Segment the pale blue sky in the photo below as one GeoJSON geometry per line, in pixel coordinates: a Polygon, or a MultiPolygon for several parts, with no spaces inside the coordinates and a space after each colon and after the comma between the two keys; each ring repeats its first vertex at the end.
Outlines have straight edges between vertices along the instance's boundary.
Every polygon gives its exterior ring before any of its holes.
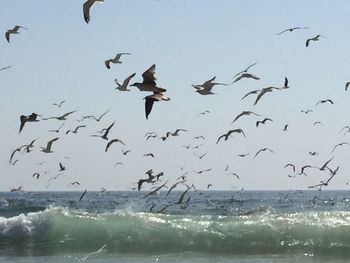
{"type": "Polygon", "coordinates": [[[0,67],[12,65],[10,69],[0,72],[0,109],[3,114],[1,131],[2,143],[0,150],[1,183],[0,191],[21,185],[27,190],[92,190],[104,187],[110,190],[130,189],[151,167],[155,172],[164,171],[164,179],[172,183],[181,173],[179,165],[190,171],[212,168],[211,172],[199,175],[190,172],[187,179],[203,190],[209,182],[213,184],[212,189],[230,189],[234,187],[249,189],[304,189],[328,177],[327,173],[311,171],[308,177],[288,178],[289,170],[282,167],[289,162],[295,163],[299,169],[306,164],[320,166],[331,157],[336,156],[330,165],[334,169],[339,165],[340,169],[328,189],[347,189],[350,147],[344,146],[331,153],[334,145],[350,139],[339,132],[342,127],[350,124],[349,93],[344,91],[345,82],[350,80],[350,41],[349,1],[232,1],[150,0],[128,1],[106,0],[104,4],[95,4],[91,11],[91,22],[87,25],[84,21],[82,11],[83,1],[39,1],[1,0],[0,5],[0,25],[3,33],[18,24],[30,28],[13,37],[9,45],[3,36],[0,42],[0,67]],[[133,88],[131,92],[124,93],[114,90],[114,77],[121,81],[132,73],[138,73],[132,81],[142,81],[141,74],[155,62],[158,86],[166,88],[171,101],[156,103],[148,121],[144,116],[144,97],[148,95],[133,88]],[[14,166],[7,165],[12,149],[39,137],[36,146],[43,146],[56,135],[46,131],[57,128],[61,123],[53,120],[29,123],[18,136],[19,116],[35,112],[46,117],[58,115],[73,110],[78,111],[67,120],[58,141],[53,146],[54,154],[43,154],[37,148],[30,154],[17,155],[20,161],[14,166]],[[228,87],[214,87],[215,96],[199,96],[190,85],[199,84],[215,76],[218,82],[231,82],[233,75],[253,62],[259,63],[249,71],[260,77],[259,81],[244,79],[228,87]],[[241,97],[249,91],[270,86],[281,86],[287,75],[291,89],[268,94],[253,108],[253,96],[241,101],[241,97]],[[113,145],[108,152],[104,152],[106,142],[89,136],[96,131],[108,126],[112,121],[117,121],[110,138],[121,138],[128,146],[113,145]],[[75,120],[88,113],[98,115],[111,108],[111,112],[99,123],[89,120],[85,122],[88,127],[76,135],[64,135],[65,130],[80,125],[75,120]],[[150,130],[162,135],[177,128],[184,128],[190,132],[164,142],[158,139],[145,141],[144,134],[150,130]],[[229,123],[243,110],[252,110],[275,121],[256,129],[255,122],[263,118],[253,117],[242,118],[233,125],[229,123]],[[228,141],[215,144],[218,136],[233,128],[243,128],[248,138],[236,134],[228,141]],[[114,57],[117,52],[129,52],[133,55],[122,57],[123,64],[114,65],[107,71],[103,60],[114,57]],[[201,143],[205,145],[194,152],[199,154],[208,153],[201,161],[181,146],[189,144],[195,146],[201,143]],[[48,180],[57,174],[59,160],[67,166],[67,171],[48,185],[48,180]],[[310,28],[276,36],[281,30],[296,26],[306,26],[310,28]],[[327,36],[305,48],[305,40],[318,34],[327,36]],[[265,153],[252,160],[256,151],[264,147],[272,148],[277,154],[265,153]],[[314,106],[317,100],[331,98],[336,104],[314,106]],[[228,163],[230,170],[240,174],[240,180],[225,174],[224,169],[228,163]],[[33,172],[49,171],[38,180],[31,178],[33,172]],[[62,99],[68,100],[60,110],[51,105],[62,99]],[[192,141],[193,136],[205,135],[206,141],[192,141]],[[80,181],[81,187],[67,187],[68,182],[80,181]],[[307,115],[301,114],[300,109],[313,109],[314,113],[307,115]],[[131,149],[130,155],[122,156],[120,149],[131,149]],[[152,151],[156,158],[150,159],[141,156],[152,151]],[[198,117],[199,111],[211,110],[209,115],[198,117]],[[314,121],[323,121],[323,126],[313,127],[314,121]],[[308,156],[308,151],[317,151],[319,156],[308,156]],[[285,123],[289,123],[289,132],[282,132],[285,123]],[[249,156],[243,159],[236,155],[248,152],[249,156]],[[112,167],[118,161],[124,162],[124,166],[112,167]],[[34,164],[42,161],[46,162],[40,167],[34,164]]]}

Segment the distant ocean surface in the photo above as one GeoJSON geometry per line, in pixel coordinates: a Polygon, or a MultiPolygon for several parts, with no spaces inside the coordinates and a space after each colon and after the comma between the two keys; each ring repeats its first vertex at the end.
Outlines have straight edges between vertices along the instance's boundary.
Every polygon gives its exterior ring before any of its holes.
{"type": "Polygon", "coordinates": [[[165,192],[140,199],[149,192],[132,192],[88,192],[79,203],[80,192],[0,192],[0,262],[188,262],[350,262],[350,191],[345,191],[219,191],[189,192],[190,199],[187,206],[175,204],[182,192],[175,191],[165,198],[165,192]]]}

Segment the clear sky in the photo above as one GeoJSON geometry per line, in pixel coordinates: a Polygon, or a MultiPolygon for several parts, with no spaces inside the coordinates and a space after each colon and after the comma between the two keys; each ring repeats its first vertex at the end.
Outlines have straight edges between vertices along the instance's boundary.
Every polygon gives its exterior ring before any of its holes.
{"type": "Polygon", "coordinates": [[[327,189],[348,189],[350,145],[339,147],[332,153],[333,146],[341,142],[350,142],[350,134],[339,133],[341,128],[350,124],[350,91],[344,91],[345,82],[350,81],[350,38],[349,1],[263,1],[137,0],[107,0],[102,4],[96,3],[91,10],[91,21],[87,25],[83,19],[82,6],[85,1],[1,0],[0,5],[0,26],[3,33],[17,25],[28,27],[18,35],[11,35],[11,44],[7,43],[4,34],[0,43],[0,68],[11,65],[9,69],[0,72],[0,110],[2,114],[0,158],[1,176],[0,191],[22,185],[25,190],[97,190],[104,186],[107,190],[127,190],[135,186],[139,178],[145,178],[145,171],[152,168],[156,173],[164,171],[163,181],[175,182],[177,177],[188,171],[188,182],[192,182],[201,190],[211,183],[214,190],[228,189],[304,189],[330,177],[326,171],[308,170],[308,176],[298,175],[293,179],[288,176],[293,174],[290,168],[283,168],[288,162],[294,163],[299,171],[301,166],[308,164],[319,167],[330,158],[335,157],[329,165],[333,170],[340,165],[338,173],[331,182],[327,189]],[[144,97],[150,94],[132,87],[130,92],[115,91],[114,79],[122,80],[133,73],[138,73],[132,81],[142,82],[142,72],[155,63],[157,84],[166,89],[171,102],[156,102],[148,121],[144,115],[144,97]],[[217,86],[213,90],[217,95],[205,96],[198,95],[190,84],[199,84],[215,76],[218,82],[231,83],[235,74],[253,62],[258,62],[250,71],[261,80],[243,79],[227,87],[217,86]],[[54,119],[27,124],[19,135],[19,116],[35,112],[45,117],[58,116],[71,110],[78,110],[69,117],[59,134],[47,132],[58,127],[63,123],[54,119]],[[282,86],[286,75],[289,80],[290,89],[266,94],[257,105],[253,106],[255,95],[240,100],[249,91],[272,86],[282,86]],[[127,145],[114,144],[105,154],[106,141],[89,136],[110,124],[116,122],[109,137],[122,139],[127,145]],[[14,160],[19,160],[13,167],[8,164],[10,154],[16,147],[29,142],[38,137],[32,152],[28,154],[16,154],[14,160]],[[181,127],[189,131],[165,141],[157,138],[146,141],[143,134],[154,130],[159,136],[181,127]],[[118,52],[129,52],[133,54],[122,58],[123,64],[112,64],[110,71],[104,65],[104,60],[114,57],[118,52]],[[218,137],[233,128],[242,128],[247,136],[235,134],[228,140],[215,144],[218,137]],[[61,137],[53,146],[54,153],[48,154],[40,152],[40,147],[56,136],[61,137]],[[112,109],[99,123],[92,120],[77,122],[83,115],[98,115],[112,109]],[[243,110],[251,110],[262,116],[243,117],[231,126],[232,119],[243,110]],[[326,37],[305,47],[305,40],[318,34],[326,37]],[[309,28],[275,36],[280,31],[296,26],[309,28]],[[272,148],[275,154],[265,152],[253,159],[254,154],[263,147],[272,148]],[[64,134],[78,125],[87,125],[77,134],[64,134]],[[256,128],[255,122],[266,117],[274,120],[256,128]],[[60,161],[68,168],[54,180],[48,181],[58,174],[60,161]],[[317,101],[328,98],[334,100],[334,106],[327,103],[315,106],[317,101]],[[200,148],[188,150],[181,146],[189,144],[193,147],[203,144],[200,148]],[[60,109],[51,104],[66,100],[60,109]],[[67,186],[72,181],[79,181],[82,186],[67,186]],[[210,168],[210,172],[199,174],[192,172],[210,168]],[[304,109],[313,109],[311,114],[300,113],[304,109]],[[193,140],[194,136],[205,136],[205,140],[193,140]],[[38,180],[31,176],[36,172],[42,174],[38,180]],[[241,176],[239,180],[228,173],[234,172],[241,176]],[[151,151],[156,158],[142,156],[151,151]],[[199,160],[194,154],[208,154],[199,160]],[[236,155],[246,153],[250,154],[242,159],[236,155]],[[207,109],[211,114],[197,116],[207,109]],[[124,157],[121,150],[132,150],[124,157]],[[308,155],[310,151],[318,152],[317,156],[308,155]],[[285,124],[289,124],[287,132],[282,131],[285,124]],[[315,121],[322,121],[323,125],[313,125],[315,121]],[[185,166],[184,171],[179,170],[179,166],[185,166]],[[125,164],[114,166],[118,161],[125,164]]]}

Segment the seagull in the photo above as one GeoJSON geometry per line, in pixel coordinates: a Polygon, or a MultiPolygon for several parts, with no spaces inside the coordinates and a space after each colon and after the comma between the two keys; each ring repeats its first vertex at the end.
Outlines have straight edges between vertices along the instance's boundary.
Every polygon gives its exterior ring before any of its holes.
{"type": "Polygon", "coordinates": [[[10,35],[13,34],[19,34],[19,29],[23,28],[23,29],[28,30],[28,28],[25,28],[26,27],[16,25],[13,29],[10,29],[6,31],[5,36],[8,43],[10,43],[10,35]]]}
{"type": "Polygon", "coordinates": [[[234,130],[230,130],[225,134],[224,134],[219,137],[218,138],[216,144],[218,144],[221,139],[224,138],[225,138],[225,141],[228,140],[228,139],[232,133],[240,133],[245,137],[246,137],[244,131],[241,129],[232,129],[234,130]]]}
{"type": "Polygon", "coordinates": [[[308,175],[305,173],[305,169],[310,168],[314,168],[318,169],[319,168],[310,165],[306,165],[302,167],[301,166],[301,170],[299,174],[302,175],[302,174],[306,176],[308,175]]]}
{"type": "Polygon", "coordinates": [[[207,172],[213,170],[211,168],[207,169],[198,171],[194,171],[198,174],[201,174],[205,172],[207,172]]]}
{"type": "Polygon", "coordinates": [[[294,173],[296,169],[296,168],[294,164],[289,163],[285,165],[284,168],[286,168],[290,166],[291,167],[292,167],[294,173]]]}
{"type": "Polygon", "coordinates": [[[318,155],[318,153],[316,152],[311,152],[310,150],[309,155],[314,156],[318,155]]]}
{"type": "Polygon", "coordinates": [[[39,179],[40,175],[40,173],[36,172],[34,173],[33,173],[32,177],[36,177],[36,179],[39,179]]]}
{"type": "Polygon", "coordinates": [[[62,104],[66,102],[65,100],[60,101],[62,102],[57,103],[53,103],[53,105],[58,107],[59,109],[62,105],[62,104]]]}
{"type": "Polygon", "coordinates": [[[67,120],[67,117],[72,114],[76,112],[76,110],[72,111],[71,111],[64,114],[60,116],[54,117],[43,118],[43,120],[55,119],[60,120],[67,120]]]}
{"type": "Polygon", "coordinates": [[[307,110],[301,110],[301,112],[307,114],[313,112],[313,110],[309,110],[311,109],[307,110]]]}
{"type": "Polygon", "coordinates": [[[319,38],[324,36],[320,35],[316,35],[315,37],[307,39],[306,42],[306,47],[308,47],[311,40],[312,41],[319,41],[319,38]]]}
{"type": "Polygon", "coordinates": [[[350,82],[346,82],[345,87],[345,91],[347,91],[350,84],[350,82]]]}
{"type": "Polygon", "coordinates": [[[80,182],[76,181],[69,183],[68,186],[75,185],[80,185],[80,182]]]}
{"type": "Polygon", "coordinates": [[[48,142],[46,147],[40,147],[42,148],[42,152],[49,153],[53,153],[53,151],[51,151],[51,149],[53,142],[57,141],[59,138],[60,137],[57,137],[53,139],[48,142]]]}
{"type": "Polygon", "coordinates": [[[85,190],[80,197],[78,201],[81,202],[84,196],[85,196],[87,192],[86,188],[85,190]]]}
{"type": "Polygon", "coordinates": [[[0,68],[0,71],[2,71],[12,67],[11,65],[9,66],[8,66],[0,68]]]}
{"type": "Polygon", "coordinates": [[[76,134],[77,132],[78,134],[78,130],[81,128],[86,127],[85,125],[81,125],[77,126],[74,130],[67,130],[66,133],[67,136],[69,132],[70,133],[71,132],[76,134]]]}
{"type": "Polygon", "coordinates": [[[221,83],[217,83],[213,82],[215,80],[216,76],[215,76],[209,80],[206,81],[202,84],[196,85],[192,84],[192,88],[193,87],[197,90],[195,91],[201,95],[212,95],[214,94],[211,90],[214,86],[219,85],[228,86],[228,84],[221,83]]]}
{"type": "Polygon", "coordinates": [[[267,120],[268,121],[273,121],[273,120],[269,118],[265,118],[265,119],[261,121],[257,121],[256,123],[256,127],[260,126],[258,125],[261,124],[265,124],[267,120]]]}
{"type": "Polygon", "coordinates": [[[93,119],[98,122],[103,118],[101,117],[103,117],[112,109],[108,109],[107,111],[102,114],[97,118],[93,115],[83,116],[83,119],[93,119]]]}
{"type": "Polygon", "coordinates": [[[231,173],[227,173],[227,175],[232,175],[235,176],[239,181],[240,178],[238,174],[233,172],[229,172],[231,173]]]}
{"type": "Polygon", "coordinates": [[[334,152],[337,147],[345,145],[350,145],[350,143],[346,142],[341,142],[343,143],[339,143],[335,145],[332,151],[332,154],[334,152]]]}
{"type": "Polygon", "coordinates": [[[280,88],[270,87],[266,87],[268,88],[263,88],[262,91],[261,89],[259,94],[258,94],[254,103],[255,106],[262,97],[264,95],[269,92],[272,92],[273,90],[277,90],[280,88]]]}
{"type": "Polygon", "coordinates": [[[314,126],[320,124],[318,125],[322,125],[324,124],[320,121],[315,121],[313,125],[314,126]]]}
{"type": "Polygon", "coordinates": [[[289,124],[286,124],[283,129],[283,131],[287,131],[288,129],[289,124]]]}
{"type": "Polygon", "coordinates": [[[240,114],[239,113],[231,123],[232,124],[241,117],[247,115],[249,115],[262,116],[258,114],[251,111],[242,111],[240,114]]]}
{"type": "Polygon", "coordinates": [[[238,157],[242,157],[241,158],[245,157],[249,155],[249,153],[245,153],[247,154],[238,154],[238,157]]]}
{"type": "Polygon", "coordinates": [[[331,177],[326,180],[328,181],[323,182],[325,181],[320,181],[320,184],[315,185],[311,186],[307,187],[309,188],[312,188],[319,187],[318,191],[319,190],[320,192],[323,186],[328,186],[330,181],[335,176],[339,169],[339,166],[333,171],[329,169],[331,173],[331,177]]]}
{"type": "Polygon", "coordinates": [[[256,62],[250,65],[245,69],[241,71],[234,76],[234,78],[243,73],[249,72],[247,71],[252,67],[258,63],[256,62]]]}
{"type": "Polygon", "coordinates": [[[83,13],[85,22],[88,23],[90,22],[90,10],[92,6],[95,2],[104,2],[104,0],[87,0],[83,5],[83,13]]]}
{"type": "Polygon", "coordinates": [[[249,78],[257,80],[261,79],[255,75],[248,73],[243,73],[237,77],[232,83],[234,83],[242,79],[243,78],[249,78]]]}
{"type": "Polygon", "coordinates": [[[62,123],[58,129],[54,130],[48,130],[48,132],[52,132],[59,133],[60,129],[66,124],[64,123],[62,123]]]}
{"type": "Polygon", "coordinates": [[[192,138],[195,139],[201,139],[205,140],[205,137],[203,136],[196,136],[192,138]]]}
{"type": "Polygon", "coordinates": [[[60,161],[59,163],[59,168],[60,166],[59,172],[67,170],[66,169],[65,165],[64,167],[63,165],[60,161]]]}
{"type": "Polygon", "coordinates": [[[183,129],[176,129],[173,133],[169,132],[166,133],[166,137],[169,137],[170,135],[173,136],[179,136],[179,132],[181,131],[185,132],[189,132],[187,130],[183,129]]]}
{"type": "MultiPolygon", "coordinates": [[[[280,90],[287,89],[289,88],[288,84],[288,80],[286,76],[285,79],[283,87],[280,88],[272,87],[263,88],[257,96],[256,101],[255,99],[254,105],[256,105],[259,100],[260,100],[262,96],[269,92],[271,92],[275,90],[280,90]]],[[[247,93],[246,97],[248,95],[247,93]]]]}
{"type": "Polygon", "coordinates": [[[326,99],[324,100],[320,100],[314,105],[316,106],[321,103],[321,104],[325,103],[329,102],[327,103],[334,104],[334,102],[330,99],[326,99]]]}
{"type": "Polygon", "coordinates": [[[124,142],[118,139],[113,139],[107,143],[105,150],[106,153],[107,151],[112,144],[116,142],[118,142],[122,144],[123,145],[125,145],[124,142]]]}
{"type": "Polygon", "coordinates": [[[207,110],[203,112],[201,112],[197,115],[199,116],[204,115],[206,114],[209,114],[210,112],[211,111],[207,110]]]}
{"type": "Polygon", "coordinates": [[[148,117],[151,112],[153,105],[155,101],[170,101],[170,98],[166,96],[161,92],[154,92],[153,95],[146,96],[144,99],[145,99],[145,115],[147,120],[148,118],[148,117]]]}
{"type": "Polygon", "coordinates": [[[131,53],[119,53],[114,57],[116,58],[105,60],[105,67],[106,65],[107,69],[110,69],[110,63],[119,64],[123,63],[118,59],[120,59],[122,55],[131,55],[131,53]]]}
{"type": "Polygon", "coordinates": [[[16,152],[20,152],[21,148],[22,147],[19,147],[17,148],[11,153],[9,163],[11,166],[13,158],[16,152]]]}
{"type": "Polygon", "coordinates": [[[289,28],[282,31],[276,34],[276,35],[280,35],[286,32],[293,32],[294,30],[307,29],[309,28],[307,27],[292,27],[294,28],[289,28]]]}
{"type": "Polygon", "coordinates": [[[127,151],[122,150],[122,154],[125,155],[126,155],[130,152],[132,151],[130,150],[125,150],[127,151]]]}
{"type": "Polygon", "coordinates": [[[19,188],[11,188],[10,191],[11,192],[23,191],[22,188],[22,186],[17,187],[19,188]]]}
{"type": "Polygon", "coordinates": [[[152,153],[146,153],[148,154],[144,154],[143,157],[150,157],[154,158],[154,154],[152,153]]]}
{"type": "Polygon", "coordinates": [[[141,83],[136,82],[130,85],[130,86],[134,86],[138,88],[141,91],[145,91],[157,93],[161,93],[166,91],[167,90],[159,87],[158,88],[155,81],[156,79],[154,75],[155,73],[156,65],[154,64],[142,74],[143,80],[143,82],[141,83]]]}
{"type": "Polygon", "coordinates": [[[23,129],[26,122],[38,122],[37,117],[41,116],[35,113],[31,113],[33,114],[27,116],[23,115],[20,116],[20,123],[21,121],[19,132],[20,133],[23,129]]]}
{"type": "Polygon", "coordinates": [[[115,84],[117,84],[117,87],[114,89],[117,89],[121,91],[131,91],[126,87],[128,87],[130,80],[137,74],[135,73],[132,74],[124,80],[122,84],[121,85],[117,79],[114,80],[115,84]]]}
{"type": "Polygon", "coordinates": [[[263,148],[261,149],[257,152],[253,158],[254,160],[256,158],[258,154],[264,151],[270,151],[272,153],[276,153],[274,151],[268,148],[263,148]]]}
{"type": "Polygon", "coordinates": [[[104,134],[102,136],[98,135],[92,135],[90,136],[96,137],[100,137],[105,140],[108,140],[108,137],[107,137],[109,133],[111,128],[114,126],[115,122],[115,120],[108,128],[104,129],[102,130],[104,130],[104,134]]]}

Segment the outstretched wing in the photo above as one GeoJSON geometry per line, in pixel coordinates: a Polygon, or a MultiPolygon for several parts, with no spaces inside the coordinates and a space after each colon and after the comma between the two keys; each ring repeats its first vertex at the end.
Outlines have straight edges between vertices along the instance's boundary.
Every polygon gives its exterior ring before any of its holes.
{"type": "Polygon", "coordinates": [[[156,85],[155,79],[156,81],[156,79],[154,75],[155,73],[156,65],[154,64],[142,74],[143,79],[143,83],[145,84],[156,85]]]}

